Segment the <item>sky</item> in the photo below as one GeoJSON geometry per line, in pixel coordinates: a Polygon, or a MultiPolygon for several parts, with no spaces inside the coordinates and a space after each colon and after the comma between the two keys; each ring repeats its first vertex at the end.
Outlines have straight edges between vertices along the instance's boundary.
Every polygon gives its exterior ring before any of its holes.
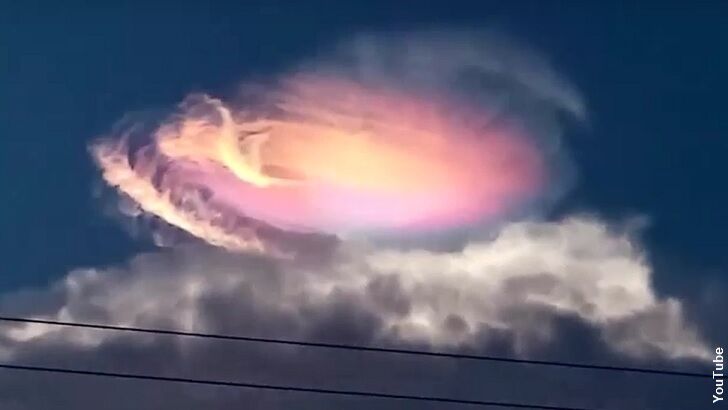
{"type": "MultiPolygon", "coordinates": [[[[203,326],[203,330],[441,349],[459,349],[578,361],[618,362],[649,367],[705,368],[703,350],[725,343],[724,300],[728,262],[725,241],[728,190],[724,189],[726,134],[723,111],[728,84],[728,30],[723,23],[728,7],[718,2],[654,4],[647,2],[396,2],[274,1],[202,4],[187,2],[123,2],[113,5],[0,4],[0,180],[4,191],[0,207],[0,308],[26,315],[166,327],[203,326]],[[577,114],[555,107],[526,113],[538,143],[555,142],[569,169],[553,198],[529,219],[503,221],[486,239],[475,234],[455,252],[393,248],[376,243],[359,246],[345,240],[323,265],[310,268],[306,262],[280,262],[256,255],[232,253],[196,242],[159,248],[147,230],[117,212],[117,203],[88,148],[126,114],[146,110],[168,110],[193,92],[234,99],[241,83],[261,83],[306,61],[320,62],[332,47],[361,33],[379,33],[378,47],[405,33],[466,30],[495,32],[516,42],[515,51],[537,55],[573,89],[584,109],[577,114]],[[417,312],[430,312],[442,326],[412,327],[417,312]],[[621,299],[591,283],[627,289],[621,299]],[[543,116],[558,125],[555,137],[545,130],[543,116]],[[545,298],[539,308],[524,302],[535,296],[545,298]],[[569,296],[538,290],[555,286],[569,296]],[[484,275],[461,276],[470,268],[484,275]]],[[[402,359],[395,372],[385,370],[389,359],[335,356],[262,347],[231,346],[222,352],[211,345],[164,339],[144,339],[21,327],[0,332],[0,356],[5,361],[41,362],[212,376],[426,392],[606,408],[698,408],[711,397],[710,384],[670,380],[674,391],[661,391],[661,379],[576,373],[552,377],[548,369],[480,368],[476,366],[402,359]],[[536,380],[522,396],[523,380],[536,380]],[[305,377],[312,368],[321,369],[310,381],[305,377]],[[561,389],[575,394],[552,394],[561,389]]],[[[372,408],[369,402],[170,386],[163,395],[152,386],[122,382],[66,380],[57,386],[51,376],[1,374],[0,404],[10,409],[95,408],[93,395],[80,395],[82,388],[131,399],[113,408],[340,408],[372,408]],[[30,394],[39,385],[49,387],[47,395],[30,394]]],[[[488,37],[471,37],[467,46],[488,45],[488,37]]],[[[314,244],[303,253],[326,253],[314,244]]]]}

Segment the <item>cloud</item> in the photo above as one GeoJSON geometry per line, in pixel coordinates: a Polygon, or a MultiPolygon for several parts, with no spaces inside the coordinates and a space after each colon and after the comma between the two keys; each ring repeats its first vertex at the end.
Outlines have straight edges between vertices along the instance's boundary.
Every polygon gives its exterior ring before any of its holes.
{"type": "Polygon", "coordinates": [[[123,196],[119,209],[133,218],[148,218],[175,229],[155,229],[153,237],[159,246],[174,245],[178,230],[207,243],[236,252],[258,251],[270,254],[288,254],[260,231],[311,232],[342,236],[427,236],[462,231],[472,232],[512,219],[515,215],[542,212],[572,184],[573,174],[561,141],[565,118],[583,119],[586,110],[579,94],[536,53],[491,34],[474,31],[425,31],[417,32],[361,35],[274,76],[272,82],[232,102],[204,94],[187,97],[172,114],[155,122],[127,119],[109,133],[89,146],[106,184],[123,196]]]}
{"type": "MultiPolygon", "coordinates": [[[[319,148],[303,161],[295,155],[265,176],[256,151],[269,137],[256,138],[239,146],[238,121],[249,120],[234,102],[225,101],[222,122],[205,117],[205,107],[222,107],[222,100],[203,98],[201,122],[170,121],[156,131],[135,123],[114,138],[91,148],[107,182],[125,192],[125,211],[135,217],[145,215],[164,226],[153,234],[164,250],[135,256],[125,266],[77,269],[50,287],[0,295],[0,309],[4,314],[83,322],[357,344],[366,344],[575,361],[641,365],[699,365],[709,358],[707,343],[686,312],[684,300],[658,295],[652,283],[653,272],[635,226],[616,227],[594,216],[574,216],[554,221],[535,220],[573,183],[574,173],[562,142],[564,117],[586,119],[585,105],[578,92],[536,53],[492,34],[460,30],[362,35],[299,65],[281,77],[291,79],[303,74],[352,84],[368,92],[351,93],[349,87],[319,88],[292,112],[339,115],[348,94],[355,97],[354,109],[344,110],[347,135],[367,110],[380,120],[412,114],[404,125],[459,124],[454,130],[507,129],[527,138],[540,154],[548,183],[531,203],[510,208],[493,224],[469,223],[451,229],[468,231],[458,238],[423,235],[438,244],[406,244],[404,238],[340,235],[337,229],[326,236],[304,229],[292,235],[289,224],[271,224],[282,216],[300,215],[293,222],[310,222],[307,212],[275,214],[261,227],[242,211],[228,218],[222,208],[208,206],[215,193],[190,185],[188,168],[210,168],[224,177],[202,188],[217,187],[251,212],[251,197],[231,188],[230,169],[241,175],[263,185],[282,178],[292,185],[304,180],[298,165],[322,164],[319,148]],[[167,157],[153,157],[164,149],[148,145],[152,134],[168,130],[174,138],[187,125],[191,145],[165,145],[167,157]],[[435,122],[423,121],[420,109],[433,102],[448,103],[435,122]],[[213,160],[243,155],[252,148],[252,164],[213,160]],[[182,246],[176,239],[183,234],[173,227],[203,240],[182,246]],[[416,98],[417,104],[402,104],[410,99],[380,99],[389,92],[416,98]],[[291,257],[277,258],[268,253],[270,243],[291,257]],[[222,141],[226,150],[217,153],[214,140],[222,141]],[[168,165],[171,158],[180,159],[177,169],[168,165]],[[527,214],[531,218],[514,222],[517,214],[527,214]],[[207,138],[222,128],[222,138],[207,138]]],[[[0,361],[173,376],[462,397],[571,406],[630,409],[694,407],[695,387],[677,382],[672,389],[653,379],[636,383],[631,375],[586,373],[577,371],[299,348],[269,344],[250,344],[26,324],[0,325],[0,361]]],[[[14,410],[65,409],[108,409],[241,409],[402,408],[404,403],[300,396],[232,389],[117,382],[105,380],[0,372],[0,407],[14,410]]],[[[411,207],[439,200],[464,203],[440,190],[420,201],[402,190],[397,215],[413,216],[411,207]]],[[[438,148],[408,171],[405,188],[432,182],[419,170],[430,169],[442,153],[438,148]]],[[[349,211],[393,212],[382,203],[368,207],[354,195],[338,215],[350,224],[363,221],[349,211]]],[[[377,189],[397,181],[388,170],[404,165],[411,149],[392,156],[395,167],[378,169],[377,189]]],[[[326,177],[338,176],[349,163],[370,165],[368,156],[340,157],[337,166],[318,171],[326,177]]],[[[282,201],[262,201],[253,209],[268,216],[276,204],[286,211],[300,197],[281,195],[282,201]]],[[[464,190],[492,176],[481,167],[455,161],[468,170],[464,190]]],[[[356,169],[354,182],[368,181],[356,169]]],[[[438,176],[452,174],[449,164],[438,176]]]]}
{"type": "Polygon", "coordinates": [[[437,99],[443,96],[455,97],[487,110],[487,120],[494,126],[507,124],[526,131],[531,139],[540,147],[550,169],[550,185],[537,205],[545,206],[560,198],[575,182],[575,173],[563,141],[565,127],[572,121],[582,122],[588,119],[587,105],[578,89],[560,73],[545,56],[523,43],[496,31],[480,29],[441,28],[424,30],[372,32],[363,33],[341,42],[335,48],[325,48],[319,55],[300,64],[292,71],[315,72],[323,75],[342,76],[364,84],[414,91],[437,99]]]}
{"type": "MultiPolygon", "coordinates": [[[[528,357],[554,352],[572,360],[578,349],[565,348],[580,337],[593,337],[581,347],[597,351],[597,361],[608,357],[627,360],[700,360],[708,358],[708,349],[695,327],[688,325],[679,300],[659,297],[651,286],[651,268],[632,229],[615,230],[594,217],[574,217],[555,222],[521,222],[509,224],[492,240],[473,243],[456,252],[408,251],[372,248],[364,244],[346,244],[329,260],[305,264],[250,255],[228,254],[214,249],[194,247],[136,256],[126,267],[103,269],[78,269],[48,290],[5,295],[0,302],[3,312],[65,320],[239,334],[469,351],[494,351],[528,357]]],[[[366,359],[369,367],[359,370],[356,355],[272,346],[233,346],[228,343],[136,335],[36,325],[4,325],[0,330],[0,354],[6,361],[55,363],[69,366],[143,370],[157,374],[190,374],[200,377],[229,377],[280,383],[322,383],[342,387],[358,385],[415,389],[435,374],[449,375],[442,394],[456,390],[458,371],[478,372],[464,365],[380,357],[366,359]],[[402,373],[389,369],[390,362],[402,367],[402,373]],[[315,374],[300,378],[315,368],[315,374]]],[[[178,393],[207,408],[232,408],[236,395],[230,392],[218,396],[197,388],[187,391],[181,388],[178,393]]],[[[252,394],[244,399],[257,409],[308,408],[306,404],[252,394]]],[[[43,408],[15,381],[8,393],[20,409],[43,408]]],[[[145,389],[138,408],[164,408],[164,394],[145,389]]],[[[84,409],[80,397],[62,394],[73,408],[84,409]]],[[[176,398],[168,402],[180,406],[176,398]]]]}

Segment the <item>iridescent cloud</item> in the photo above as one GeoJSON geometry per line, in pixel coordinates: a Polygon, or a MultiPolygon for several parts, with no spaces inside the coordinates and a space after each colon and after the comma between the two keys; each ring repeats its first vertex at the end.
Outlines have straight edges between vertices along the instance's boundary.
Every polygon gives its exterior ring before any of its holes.
{"type": "Polygon", "coordinates": [[[540,184],[542,163],[538,151],[514,130],[487,124],[487,113],[460,100],[434,99],[409,91],[365,85],[351,80],[310,75],[298,75],[282,80],[279,88],[271,92],[275,104],[264,113],[249,107],[236,108],[210,96],[198,96],[187,99],[176,114],[164,121],[140,148],[132,150],[123,138],[102,139],[91,148],[105,180],[137,203],[139,208],[214,245],[234,250],[264,249],[256,233],[256,226],[268,226],[291,232],[345,233],[443,230],[485,220],[498,215],[535,192],[540,184]]]}

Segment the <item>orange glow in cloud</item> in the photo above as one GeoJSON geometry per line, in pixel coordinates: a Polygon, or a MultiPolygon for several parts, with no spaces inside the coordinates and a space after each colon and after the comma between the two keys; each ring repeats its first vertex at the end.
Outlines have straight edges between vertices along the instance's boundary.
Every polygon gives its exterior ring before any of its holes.
{"type": "Polygon", "coordinates": [[[515,130],[488,126],[486,112],[459,101],[429,98],[402,90],[368,86],[340,78],[297,76],[285,80],[273,96],[276,107],[263,115],[232,107],[207,95],[186,101],[177,115],[160,125],[143,148],[131,151],[124,141],[111,139],[98,142],[91,149],[105,180],[134,201],[143,210],[212,244],[233,250],[265,249],[255,233],[255,226],[270,226],[287,231],[338,234],[352,233],[444,230],[495,218],[536,193],[542,180],[542,159],[533,145],[515,130]]]}

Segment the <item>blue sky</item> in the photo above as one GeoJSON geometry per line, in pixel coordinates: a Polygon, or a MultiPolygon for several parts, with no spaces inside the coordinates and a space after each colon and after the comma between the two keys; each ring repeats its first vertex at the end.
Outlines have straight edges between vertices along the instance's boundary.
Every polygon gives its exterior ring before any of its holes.
{"type": "Polygon", "coordinates": [[[238,81],[286,66],[347,34],[364,29],[441,26],[497,28],[538,49],[583,92],[590,113],[587,126],[570,128],[566,141],[578,166],[579,182],[558,211],[591,210],[616,219],[635,214],[648,216],[652,222],[646,236],[657,263],[663,258],[692,267],[690,275],[716,275],[728,265],[724,239],[728,195],[723,178],[727,174],[723,159],[728,147],[724,115],[728,68],[727,31],[719,22],[728,10],[718,2],[690,5],[659,5],[647,2],[615,4],[564,2],[406,2],[267,2],[212,6],[180,5],[63,7],[50,5],[14,6],[0,17],[4,55],[1,96],[0,178],[5,192],[0,208],[0,246],[5,254],[1,288],[40,283],[63,275],[70,267],[116,262],[143,246],[120,229],[116,222],[102,215],[100,203],[91,194],[96,175],[85,146],[129,110],[170,106],[191,90],[228,93],[238,81]]]}
{"type": "MultiPolygon", "coordinates": [[[[722,316],[728,261],[728,220],[726,96],[728,92],[728,2],[430,1],[321,1],[131,2],[83,6],[40,1],[0,5],[0,312],[138,326],[198,329],[202,331],[366,344],[375,342],[408,348],[470,348],[487,353],[652,367],[705,368],[705,348],[727,336],[722,316]],[[193,91],[233,97],[240,82],[268,77],[360,31],[426,29],[430,28],[473,28],[499,31],[537,50],[581,92],[587,108],[587,121],[571,121],[562,140],[576,168],[576,184],[541,221],[533,223],[537,236],[516,221],[489,242],[473,242],[473,252],[407,254],[394,249],[383,259],[378,249],[357,249],[349,256],[366,269],[352,273],[336,259],[314,260],[318,270],[257,256],[229,254],[209,247],[157,250],[145,235],[133,236],[103,209],[116,204],[95,194],[102,183],[86,147],[129,111],[169,108],[193,91]],[[438,315],[423,340],[401,332],[398,326],[420,311],[438,315]],[[636,216],[649,222],[635,237],[615,229],[636,216]],[[520,258],[503,262],[504,243],[520,258]],[[319,290],[329,286],[335,290],[323,298],[319,290]],[[464,296],[450,305],[447,295],[464,296]]],[[[365,358],[278,350],[268,347],[220,349],[201,342],[196,350],[176,339],[154,338],[145,343],[111,334],[79,334],[18,326],[0,328],[0,360],[40,361],[63,367],[81,366],[212,377],[282,380],[411,389],[453,395],[491,397],[621,409],[694,408],[698,395],[708,398],[711,385],[653,378],[642,382],[629,375],[603,376],[534,369],[496,368],[383,358],[365,358]],[[525,391],[521,380],[538,380],[525,391]]],[[[182,408],[239,409],[242,401],[251,409],[324,408],[333,402],[299,401],[295,397],[151,385],[96,383],[0,372],[0,407],[21,410],[60,408],[96,409],[99,396],[113,409],[182,408]],[[41,396],[36,393],[39,380],[45,388],[41,396]]],[[[370,402],[340,402],[348,408],[371,410],[370,402]]]]}

